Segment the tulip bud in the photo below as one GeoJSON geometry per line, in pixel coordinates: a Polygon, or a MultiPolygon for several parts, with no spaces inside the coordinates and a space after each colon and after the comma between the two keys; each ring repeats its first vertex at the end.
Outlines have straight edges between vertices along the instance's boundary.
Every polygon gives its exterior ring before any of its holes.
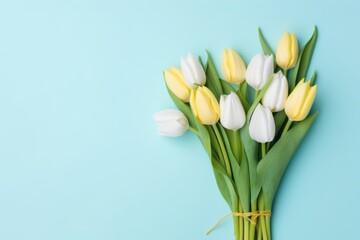
{"type": "Polygon", "coordinates": [[[246,82],[251,86],[257,90],[258,90],[262,89],[273,73],[274,71],[274,66],[273,57],[272,55],[268,56],[261,54],[256,54],[251,60],[246,71],[246,82]]]}
{"type": "Polygon", "coordinates": [[[159,112],[154,115],[154,119],[155,121],[158,125],[158,133],[161,135],[171,137],[177,137],[183,135],[189,128],[189,124],[187,119],[183,113],[181,111],[173,109],[167,109],[169,110],[164,110],[159,112]]]}
{"type": "Polygon", "coordinates": [[[315,99],[316,94],[317,90],[317,86],[316,85],[312,87],[310,85],[310,81],[304,82],[303,78],[296,86],[287,99],[285,105],[285,112],[288,117],[291,121],[301,121],[306,118],[310,110],[315,99]]]}
{"type": "Polygon", "coordinates": [[[222,70],[225,80],[227,81],[238,85],[242,83],[245,79],[245,77],[246,67],[244,62],[240,55],[233,49],[229,49],[229,50],[225,49],[222,56],[222,70]]]}
{"type": "Polygon", "coordinates": [[[262,99],[262,104],[273,112],[278,112],[284,109],[285,105],[286,98],[288,97],[288,83],[286,78],[280,70],[279,72],[275,74],[273,79],[270,85],[262,99]]]}
{"type": "Polygon", "coordinates": [[[175,67],[171,67],[169,70],[165,70],[164,73],[165,80],[168,87],[171,91],[173,93],[180,99],[184,102],[189,102],[190,93],[190,89],[187,85],[184,80],[183,75],[180,69],[175,67]]]}
{"type": "Polygon", "coordinates": [[[274,119],[272,113],[268,108],[264,107],[260,104],[258,104],[254,111],[249,124],[249,133],[251,138],[256,141],[260,143],[263,143],[270,142],[274,139],[275,133],[275,124],[274,119]]]}
{"type": "Polygon", "coordinates": [[[181,67],[184,77],[185,81],[190,88],[196,89],[199,85],[201,86],[205,85],[206,81],[206,76],[203,68],[196,57],[191,54],[188,54],[186,58],[181,58],[181,67]]]}
{"type": "Polygon", "coordinates": [[[239,129],[245,124],[246,118],[245,112],[240,100],[238,96],[233,92],[232,92],[228,95],[221,95],[220,100],[220,121],[223,127],[230,130],[234,130],[235,131],[239,129]]]}
{"type": "Polygon", "coordinates": [[[206,87],[205,86],[201,86],[196,90],[191,91],[190,100],[191,109],[192,109],[194,116],[198,119],[201,124],[208,125],[212,125],[216,123],[219,119],[220,113],[219,105],[215,97],[211,91],[206,87]]]}
{"type": "Polygon", "coordinates": [[[286,70],[290,69],[294,67],[297,61],[298,55],[298,44],[295,33],[290,35],[288,32],[285,32],[281,38],[278,44],[276,51],[276,61],[277,65],[281,67],[282,69],[286,70]]]}

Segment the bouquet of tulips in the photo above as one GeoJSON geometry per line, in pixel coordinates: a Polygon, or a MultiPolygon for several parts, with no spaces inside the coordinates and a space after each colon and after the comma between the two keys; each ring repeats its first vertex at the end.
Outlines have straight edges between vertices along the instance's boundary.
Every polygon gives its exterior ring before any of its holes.
{"type": "Polygon", "coordinates": [[[272,206],[279,184],[288,164],[308,131],[317,114],[308,116],[316,95],[317,87],[314,83],[316,76],[315,72],[309,80],[305,80],[317,37],[316,27],[313,34],[300,52],[296,36],[287,32],[282,36],[274,53],[259,29],[259,37],[263,52],[254,56],[247,66],[239,54],[233,49],[225,49],[221,60],[222,77],[219,76],[210,54],[207,52],[207,61],[204,66],[200,59],[190,54],[181,60],[181,69],[173,67],[163,72],[169,94],[179,110],[166,110],[156,113],[154,117],[159,126],[159,134],[172,137],[179,136],[189,130],[199,138],[210,159],[219,190],[229,206],[231,212],[220,220],[208,233],[215,229],[227,217],[233,217],[235,240],[271,239],[270,221],[272,206]]]}

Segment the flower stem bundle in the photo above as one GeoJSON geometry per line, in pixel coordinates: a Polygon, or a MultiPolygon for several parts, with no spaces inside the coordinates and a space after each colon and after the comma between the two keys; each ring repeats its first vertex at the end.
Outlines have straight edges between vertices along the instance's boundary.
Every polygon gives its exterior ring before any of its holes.
{"type": "Polygon", "coordinates": [[[285,33],[280,40],[275,55],[259,29],[259,37],[263,52],[254,56],[246,67],[245,62],[234,49],[225,49],[221,61],[222,77],[218,74],[210,54],[207,51],[207,60],[205,65],[191,54],[181,60],[181,68],[172,67],[164,72],[165,81],[169,94],[179,110],[167,110],[156,114],[154,119],[159,124],[159,134],[167,136],[179,136],[189,130],[198,137],[207,153],[214,171],[215,178],[220,192],[230,208],[230,213],[221,219],[208,233],[212,232],[223,221],[229,217],[233,218],[235,240],[271,240],[271,219],[273,202],[280,182],[289,162],[307,133],[318,113],[309,116],[318,88],[313,85],[315,78],[315,72],[310,80],[305,80],[317,37],[317,29],[315,28],[313,35],[300,52],[295,34],[285,33]]]}

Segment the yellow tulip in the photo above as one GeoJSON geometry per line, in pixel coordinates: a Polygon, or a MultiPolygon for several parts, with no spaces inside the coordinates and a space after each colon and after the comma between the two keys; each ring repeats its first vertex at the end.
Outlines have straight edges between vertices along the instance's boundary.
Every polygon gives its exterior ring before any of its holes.
{"type": "Polygon", "coordinates": [[[233,49],[232,48],[230,49],[225,49],[222,56],[222,70],[225,80],[232,83],[240,85],[245,79],[246,67],[244,62],[240,55],[233,49]]]}
{"type": "Polygon", "coordinates": [[[281,38],[278,44],[276,51],[276,61],[277,65],[281,67],[282,69],[286,70],[290,69],[294,67],[297,61],[298,57],[298,44],[297,39],[295,34],[291,34],[291,35],[287,32],[285,32],[281,38]]]}
{"type": "Polygon", "coordinates": [[[220,109],[219,104],[212,92],[206,87],[205,86],[201,86],[196,90],[192,90],[191,92],[190,101],[190,105],[194,115],[198,119],[201,124],[208,125],[212,125],[219,121],[220,113],[220,109]]]}
{"type": "Polygon", "coordinates": [[[287,99],[285,105],[285,112],[288,117],[291,121],[301,121],[306,118],[310,110],[315,99],[316,94],[317,90],[317,86],[316,85],[311,87],[310,85],[310,81],[304,82],[303,78],[297,85],[291,93],[287,99]]]}
{"type": "Polygon", "coordinates": [[[165,80],[168,87],[171,91],[173,93],[181,100],[184,102],[189,102],[190,94],[190,89],[185,82],[184,79],[183,75],[180,69],[175,67],[171,67],[169,70],[165,70],[164,73],[165,80]]]}

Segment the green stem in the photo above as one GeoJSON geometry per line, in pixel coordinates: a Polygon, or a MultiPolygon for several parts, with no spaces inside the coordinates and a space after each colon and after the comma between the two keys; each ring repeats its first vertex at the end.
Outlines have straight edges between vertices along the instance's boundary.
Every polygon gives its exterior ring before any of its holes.
{"type": "Polygon", "coordinates": [[[266,216],[266,224],[267,232],[269,240],[271,240],[271,232],[270,217],[268,216],[266,216]]]}
{"type": "Polygon", "coordinates": [[[286,134],[290,127],[292,123],[293,122],[289,119],[287,122],[285,127],[282,133],[280,138],[281,138],[286,134]]]}
{"type": "Polygon", "coordinates": [[[227,172],[232,179],[232,173],[230,163],[226,150],[223,140],[219,131],[216,125],[212,125],[212,129],[213,128],[218,141],[222,152],[223,158],[224,156],[225,165],[227,172]]]}
{"type": "Polygon", "coordinates": [[[240,164],[241,156],[241,148],[240,135],[240,131],[238,130],[235,131],[231,131],[231,133],[229,133],[233,135],[233,137],[234,141],[230,141],[230,144],[234,155],[239,164],[240,164]]]}
{"type": "MultiPolygon", "coordinates": [[[[263,240],[268,240],[267,234],[267,230],[265,220],[265,216],[260,216],[260,221],[261,231],[263,236],[263,240]]],[[[260,211],[261,209],[263,212],[265,207],[264,204],[263,196],[262,192],[259,195],[258,202],[260,211]]]]}
{"type": "Polygon", "coordinates": [[[256,99],[258,96],[260,92],[260,90],[256,90],[254,99],[256,99]]]}
{"type": "Polygon", "coordinates": [[[266,143],[261,143],[262,156],[262,160],[265,156],[266,154],[266,143]]]}
{"type": "Polygon", "coordinates": [[[266,143],[266,150],[268,153],[270,146],[271,142],[267,142],[269,143],[266,143]]]}
{"type": "MultiPolygon", "coordinates": [[[[239,217],[233,217],[234,229],[235,239],[238,240],[242,240],[240,239],[241,235],[239,227],[239,217]]],[[[237,209],[236,212],[239,212],[239,209],[237,209]]]]}
{"type": "Polygon", "coordinates": [[[244,220],[243,218],[244,226],[244,240],[249,240],[249,236],[250,232],[249,233],[250,227],[250,222],[248,220],[244,220]]]}
{"type": "Polygon", "coordinates": [[[246,81],[244,81],[241,85],[243,89],[242,88],[244,98],[246,99],[247,97],[247,86],[248,86],[246,81]]]}
{"type": "MultiPolygon", "coordinates": [[[[238,217],[238,221],[239,235],[239,240],[244,240],[244,219],[242,217],[238,217]]],[[[240,201],[239,202],[239,212],[243,212],[243,211],[240,201]]]]}
{"type": "Polygon", "coordinates": [[[286,78],[287,78],[288,69],[287,71],[287,69],[283,69],[283,72],[285,73],[283,73],[286,78]]]}
{"type": "MultiPolygon", "coordinates": [[[[253,240],[255,239],[255,231],[256,225],[252,224],[250,224],[250,232],[249,234],[250,238],[248,239],[253,240]]],[[[257,205],[256,201],[250,205],[253,205],[251,206],[251,210],[252,212],[256,212],[257,210],[257,205]]],[[[245,221],[248,222],[249,224],[249,221],[245,221]]]]}
{"type": "Polygon", "coordinates": [[[261,225],[261,229],[263,236],[263,238],[264,240],[268,240],[267,230],[266,228],[265,217],[263,216],[260,217],[261,225]]]}
{"type": "Polygon", "coordinates": [[[257,240],[262,240],[262,230],[261,226],[258,226],[257,230],[258,228],[257,235],[257,240]]]}

